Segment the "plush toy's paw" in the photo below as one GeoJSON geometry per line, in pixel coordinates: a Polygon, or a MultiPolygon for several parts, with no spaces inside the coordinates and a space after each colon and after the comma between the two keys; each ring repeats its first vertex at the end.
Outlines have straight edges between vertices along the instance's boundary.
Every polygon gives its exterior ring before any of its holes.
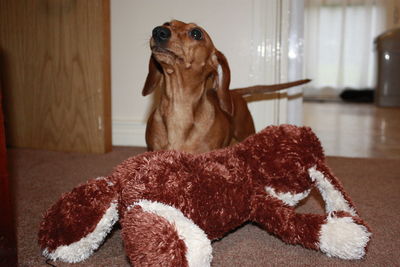
{"type": "Polygon", "coordinates": [[[329,256],[333,256],[345,259],[360,259],[364,257],[367,244],[369,242],[371,234],[368,229],[361,220],[357,220],[355,217],[349,216],[338,216],[335,212],[328,215],[326,223],[321,226],[319,246],[321,251],[325,253],[329,256]]]}
{"type": "Polygon", "coordinates": [[[91,180],[85,184],[77,187],[70,192],[63,195],[45,214],[39,230],[39,244],[45,257],[54,260],[59,260],[72,263],[84,260],[90,256],[100,245],[115,223],[118,219],[118,214],[116,198],[115,185],[107,178],[100,178],[91,180]]]}

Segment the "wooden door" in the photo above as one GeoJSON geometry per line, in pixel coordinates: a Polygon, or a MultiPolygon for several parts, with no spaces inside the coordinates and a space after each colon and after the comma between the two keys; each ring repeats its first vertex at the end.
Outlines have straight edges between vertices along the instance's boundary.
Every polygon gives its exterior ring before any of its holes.
{"type": "Polygon", "coordinates": [[[111,113],[110,70],[110,0],[37,0],[33,1],[19,0],[0,0],[0,72],[3,85],[7,141],[9,146],[55,150],[102,153],[111,150],[111,113]]]}

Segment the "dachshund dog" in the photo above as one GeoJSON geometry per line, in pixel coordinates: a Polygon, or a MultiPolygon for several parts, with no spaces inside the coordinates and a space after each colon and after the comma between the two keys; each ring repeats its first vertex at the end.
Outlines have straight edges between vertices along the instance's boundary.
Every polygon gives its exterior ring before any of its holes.
{"type": "Polygon", "coordinates": [[[173,20],[153,29],[150,44],[152,53],[149,63],[149,70],[142,93],[144,97],[156,90],[161,90],[160,102],[148,119],[146,130],[146,141],[149,150],[179,150],[194,153],[201,153],[230,145],[232,141],[241,141],[250,135],[255,133],[254,123],[243,95],[249,94],[271,92],[308,82],[311,80],[302,80],[289,83],[265,86],[255,86],[233,90],[229,90],[230,78],[230,70],[227,60],[223,54],[215,48],[212,41],[206,31],[195,24],[173,20]]]}

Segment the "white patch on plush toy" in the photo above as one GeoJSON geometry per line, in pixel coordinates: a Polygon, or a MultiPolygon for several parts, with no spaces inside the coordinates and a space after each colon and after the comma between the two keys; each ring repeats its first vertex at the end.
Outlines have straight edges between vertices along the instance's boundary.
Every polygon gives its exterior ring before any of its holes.
{"type": "Polygon", "coordinates": [[[339,218],[329,215],[327,218],[327,222],[321,226],[320,235],[320,243],[319,241],[320,250],[330,256],[335,256],[344,259],[361,259],[365,254],[365,248],[369,240],[371,234],[366,227],[355,223],[351,217],[343,217],[339,218]]]}
{"type": "Polygon", "coordinates": [[[117,201],[114,200],[106,211],[104,215],[97,225],[93,232],[90,233],[84,237],[80,240],[69,245],[64,245],[59,247],[52,252],[48,252],[47,248],[43,251],[43,255],[48,258],[54,261],[58,259],[65,262],[74,263],[82,261],[86,259],[93,254],[94,251],[101,245],[105,238],[107,234],[111,231],[112,227],[119,218],[118,213],[117,205],[117,201]]]}
{"type": "Polygon", "coordinates": [[[357,215],[355,211],[344,198],[341,192],[335,188],[332,184],[323,174],[323,173],[317,170],[316,167],[313,167],[308,170],[310,177],[312,181],[316,181],[316,184],[326,204],[326,212],[339,211],[344,211],[348,212],[353,216],[357,215]]]}
{"type": "Polygon", "coordinates": [[[192,220],[188,218],[179,210],[171,206],[162,203],[145,200],[140,201],[135,203],[128,208],[138,205],[146,212],[150,212],[162,217],[175,226],[177,232],[180,238],[184,241],[187,248],[186,258],[190,267],[203,267],[210,266],[212,258],[212,248],[211,243],[204,231],[195,224],[192,220]]]}
{"type": "Polygon", "coordinates": [[[276,198],[277,198],[282,201],[286,204],[290,206],[293,206],[297,205],[298,202],[308,196],[311,190],[311,189],[305,191],[301,193],[294,194],[289,192],[284,192],[286,193],[279,192],[277,193],[274,188],[267,186],[265,186],[265,189],[267,193],[276,198]]]}

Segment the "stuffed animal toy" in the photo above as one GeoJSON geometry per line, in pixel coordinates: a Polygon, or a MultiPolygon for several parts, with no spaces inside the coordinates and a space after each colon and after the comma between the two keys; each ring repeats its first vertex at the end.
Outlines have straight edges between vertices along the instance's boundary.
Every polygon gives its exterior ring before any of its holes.
{"type": "Polygon", "coordinates": [[[269,127],[234,146],[198,155],[175,151],[148,152],[128,159],[114,169],[109,176],[92,179],[64,194],[45,214],[39,230],[39,243],[44,255],[51,260],[59,260],[72,263],[85,260],[99,247],[116,222],[120,220],[122,236],[126,252],[133,266],[210,266],[212,258],[211,241],[222,237],[245,222],[251,221],[290,244],[298,244],[310,249],[319,250],[328,255],[346,259],[359,259],[363,257],[371,234],[367,226],[359,216],[351,200],[343,189],[341,184],[327,167],[319,140],[309,128],[286,125],[269,127]],[[318,188],[326,204],[326,214],[305,214],[295,212],[295,205],[307,196],[313,187],[318,188]]]}

